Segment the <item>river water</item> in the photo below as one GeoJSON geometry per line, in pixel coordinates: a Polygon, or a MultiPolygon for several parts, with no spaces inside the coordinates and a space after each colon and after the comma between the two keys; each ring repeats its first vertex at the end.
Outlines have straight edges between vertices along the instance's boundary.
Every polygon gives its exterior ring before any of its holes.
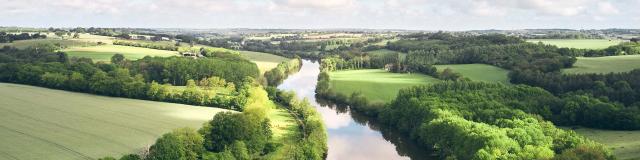
{"type": "Polygon", "coordinates": [[[303,65],[299,72],[288,77],[282,84],[278,86],[278,89],[296,92],[299,98],[306,98],[317,110],[321,114],[328,132],[328,160],[375,160],[426,159],[427,155],[426,151],[422,151],[408,140],[391,129],[382,128],[375,123],[372,119],[349,111],[348,107],[343,106],[339,106],[320,100],[315,97],[315,88],[317,83],[317,79],[319,72],[319,63],[307,60],[303,60],[303,65]]]}

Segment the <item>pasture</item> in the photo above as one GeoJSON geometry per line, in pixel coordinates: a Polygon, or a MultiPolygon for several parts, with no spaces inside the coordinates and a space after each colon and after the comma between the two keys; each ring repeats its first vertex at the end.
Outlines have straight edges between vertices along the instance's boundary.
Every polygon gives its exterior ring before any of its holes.
{"type": "Polygon", "coordinates": [[[593,140],[604,144],[610,148],[616,156],[620,159],[640,159],[640,141],[638,141],[640,138],[640,131],[621,131],[605,130],[585,128],[579,128],[574,130],[573,130],[581,135],[593,140]]]}
{"type": "Polygon", "coordinates": [[[100,96],[16,84],[0,83],[0,135],[0,159],[11,159],[17,157],[21,159],[93,159],[108,156],[118,157],[123,154],[137,153],[155,142],[156,138],[174,129],[184,127],[200,128],[204,122],[211,119],[216,113],[228,110],[208,107],[201,107],[186,105],[100,96]]]}
{"type": "Polygon", "coordinates": [[[134,60],[136,59],[140,59],[146,56],[157,56],[164,57],[175,56],[179,55],[178,52],[172,51],[161,50],[144,48],[136,47],[125,46],[113,45],[98,45],[100,46],[80,47],[75,47],[62,50],[62,51],[67,53],[71,57],[82,57],[91,58],[95,61],[110,61],[110,59],[113,55],[118,53],[123,54],[125,58],[134,60]]]}
{"type": "Polygon", "coordinates": [[[240,54],[249,60],[257,64],[258,67],[261,73],[262,74],[274,68],[280,63],[289,60],[288,58],[266,53],[249,51],[240,51],[240,54]]]}
{"type": "Polygon", "coordinates": [[[400,89],[412,86],[438,82],[439,80],[429,76],[421,74],[411,74],[391,73],[381,69],[366,69],[362,70],[350,70],[330,72],[330,77],[331,81],[330,84],[332,89],[339,93],[350,95],[355,92],[360,92],[369,99],[375,101],[390,101],[395,98],[400,89]]]}
{"type": "Polygon", "coordinates": [[[558,46],[559,47],[569,48],[588,49],[602,49],[606,48],[610,46],[616,45],[625,41],[621,40],[599,39],[528,39],[527,42],[536,43],[541,42],[545,44],[554,45],[558,46]]]}
{"type": "Polygon", "coordinates": [[[627,72],[636,69],[640,68],[640,55],[625,55],[623,56],[617,56],[595,57],[577,57],[577,61],[572,68],[564,69],[562,72],[566,74],[597,73],[623,72],[627,72]]]}
{"type": "Polygon", "coordinates": [[[453,65],[434,65],[438,70],[440,72],[447,68],[449,68],[455,72],[460,73],[463,77],[468,78],[473,81],[496,82],[500,83],[509,84],[508,72],[510,71],[495,66],[484,64],[457,64],[453,65]]]}

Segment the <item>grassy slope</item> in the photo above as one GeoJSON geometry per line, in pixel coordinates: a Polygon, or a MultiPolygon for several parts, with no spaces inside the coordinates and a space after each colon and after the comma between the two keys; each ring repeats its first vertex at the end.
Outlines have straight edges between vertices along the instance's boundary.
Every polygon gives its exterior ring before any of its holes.
{"type": "Polygon", "coordinates": [[[118,156],[127,153],[135,153],[148,146],[154,142],[156,138],[173,129],[183,127],[199,128],[204,122],[211,119],[215,113],[226,110],[217,108],[203,107],[120,98],[107,97],[14,84],[0,83],[0,143],[0,159],[15,157],[27,159],[76,159],[86,156],[93,158],[108,156],[118,156]]]}
{"type": "Polygon", "coordinates": [[[588,138],[604,144],[611,148],[614,153],[618,158],[623,159],[640,159],[640,141],[638,141],[640,138],[640,131],[620,131],[604,130],[584,128],[574,129],[578,133],[588,138]]]}
{"type": "Polygon", "coordinates": [[[260,69],[261,74],[276,67],[279,63],[289,60],[288,58],[283,57],[271,54],[258,52],[246,51],[240,51],[240,54],[244,56],[258,65],[259,71],[260,69]]]}
{"type": "Polygon", "coordinates": [[[623,56],[618,56],[596,57],[578,57],[578,61],[575,63],[573,68],[563,70],[563,73],[575,74],[580,73],[600,73],[621,72],[625,72],[630,71],[634,69],[640,68],[640,55],[627,55],[623,56]]]}
{"type": "Polygon", "coordinates": [[[496,82],[508,84],[509,83],[508,76],[508,70],[497,67],[491,65],[481,64],[459,64],[455,65],[435,65],[439,72],[447,68],[451,69],[455,72],[460,73],[463,77],[468,78],[474,81],[496,82]]]}
{"type": "Polygon", "coordinates": [[[352,70],[332,72],[330,73],[331,83],[331,88],[335,89],[337,92],[349,95],[354,92],[361,92],[371,100],[378,101],[389,101],[396,97],[397,94],[400,89],[412,86],[430,83],[440,81],[432,77],[420,74],[406,74],[392,73],[379,69],[367,69],[365,70],[352,70]]]}
{"type": "Polygon", "coordinates": [[[547,44],[555,45],[559,47],[575,48],[586,49],[602,49],[606,48],[610,46],[616,45],[624,41],[619,40],[597,39],[529,39],[528,42],[536,43],[541,42],[547,44]]]}
{"type": "Polygon", "coordinates": [[[76,47],[62,50],[72,57],[84,57],[91,58],[95,61],[109,61],[112,56],[117,53],[123,54],[127,59],[138,59],[142,58],[147,55],[152,56],[157,56],[166,57],[179,55],[175,51],[171,51],[152,49],[136,47],[125,46],[113,45],[99,45],[101,46],[81,47],[76,47]]]}

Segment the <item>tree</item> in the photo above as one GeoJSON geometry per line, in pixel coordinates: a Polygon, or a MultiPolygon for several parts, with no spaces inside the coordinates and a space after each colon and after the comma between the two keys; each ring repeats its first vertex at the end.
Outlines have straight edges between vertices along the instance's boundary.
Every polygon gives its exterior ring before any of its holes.
{"type": "Polygon", "coordinates": [[[134,154],[130,154],[122,156],[119,160],[142,160],[141,156],[134,154]]]}
{"type": "Polygon", "coordinates": [[[235,141],[230,147],[230,151],[237,160],[249,160],[250,158],[247,148],[247,147],[244,142],[240,141],[235,141]]]}
{"type": "Polygon", "coordinates": [[[124,55],[118,53],[118,54],[113,55],[111,58],[111,63],[113,64],[122,65],[125,60],[125,59],[124,55]]]}
{"type": "Polygon", "coordinates": [[[167,133],[157,140],[155,144],[150,147],[149,152],[147,159],[152,160],[179,160],[184,158],[185,156],[185,152],[183,143],[180,140],[175,134],[171,133],[167,133]]]}
{"type": "Polygon", "coordinates": [[[185,152],[184,160],[198,160],[201,156],[205,150],[203,144],[204,146],[204,138],[192,128],[181,128],[173,131],[172,133],[176,135],[177,137],[181,142],[185,152]]]}
{"type": "Polygon", "coordinates": [[[73,36],[73,38],[77,38],[75,39],[79,38],[80,38],[80,37],[79,33],[76,32],[73,36]]]}

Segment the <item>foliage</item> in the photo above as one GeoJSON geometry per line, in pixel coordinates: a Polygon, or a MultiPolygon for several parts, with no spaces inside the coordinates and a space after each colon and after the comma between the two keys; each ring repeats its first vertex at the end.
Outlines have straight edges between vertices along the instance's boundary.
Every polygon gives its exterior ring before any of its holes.
{"type": "Polygon", "coordinates": [[[267,85],[272,86],[276,86],[284,81],[288,76],[289,75],[298,71],[302,65],[301,59],[297,58],[291,60],[279,63],[276,68],[273,69],[268,71],[264,74],[264,76],[267,81],[267,85]]]}
{"type": "Polygon", "coordinates": [[[0,43],[10,43],[17,40],[21,40],[36,39],[43,39],[47,37],[45,34],[36,33],[36,34],[23,33],[19,34],[8,34],[5,32],[0,32],[0,43]]]}

